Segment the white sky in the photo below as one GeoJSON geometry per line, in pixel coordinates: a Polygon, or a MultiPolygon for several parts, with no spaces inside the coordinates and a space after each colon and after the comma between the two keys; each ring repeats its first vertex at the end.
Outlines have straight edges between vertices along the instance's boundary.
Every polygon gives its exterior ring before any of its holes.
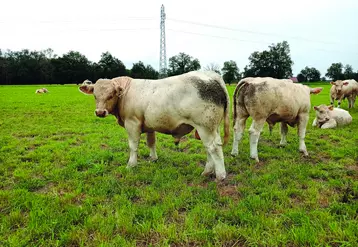
{"type": "Polygon", "coordinates": [[[267,49],[269,44],[287,40],[290,45],[292,58],[295,63],[293,67],[294,76],[305,66],[313,66],[320,70],[323,77],[329,67],[334,61],[352,65],[356,72],[358,68],[358,0],[302,0],[298,1],[280,0],[213,1],[177,0],[133,0],[129,1],[117,0],[86,1],[80,0],[2,0],[0,4],[0,49],[18,50],[23,49],[38,50],[52,48],[56,54],[61,55],[71,50],[79,51],[92,61],[98,61],[102,52],[108,51],[121,60],[130,69],[133,63],[141,60],[146,64],[150,64],[157,70],[159,66],[160,14],[160,4],[164,4],[167,18],[166,27],[167,60],[181,51],[199,59],[202,67],[213,62],[222,66],[225,60],[236,60],[241,72],[248,63],[248,58],[252,52],[267,49]],[[196,22],[248,31],[233,31],[178,22],[170,19],[196,22]],[[204,34],[209,36],[197,35],[188,33],[204,34]],[[225,39],[212,36],[226,37],[225,39]],[[268,33],[273,35],[261,34],[268,33]]]}

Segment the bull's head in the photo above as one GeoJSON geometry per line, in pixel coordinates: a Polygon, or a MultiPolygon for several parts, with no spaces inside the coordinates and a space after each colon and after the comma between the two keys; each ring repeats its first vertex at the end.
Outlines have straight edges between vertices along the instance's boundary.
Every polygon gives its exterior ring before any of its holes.
{"type": "Polygon", "coordinates": [[[337,94],[340,94],[342,90],[343,87],[348,85],[349,83],[346,81],[338,80],[334,82],[332,82],[334,81],[330,82],[330,84],[335,86],[335,90],[337,94]]]}
{"type": "Polygon", "coordinates": [[[82,92],[89,95],[93,94],[96,101],[95,115],[99,117],[105,117],[109,114],[113,114],[114,110],[118,103],[119,98],[128,84],[128,77],[120,77],[112,79],[101,79],[97,80],[95,84],[90,84],[86,83],[81,85],[78,89],[82,92]]]}
{"type": "Polygon", "coordinates": [[[328,106],[324,104],[318,106],[314,106],[314,109],[316,113],[316,117],[319,124],[321,125],[327,122],[331,119],[330,111],[331,111],[335,108],[332,105],[328,106]]]}

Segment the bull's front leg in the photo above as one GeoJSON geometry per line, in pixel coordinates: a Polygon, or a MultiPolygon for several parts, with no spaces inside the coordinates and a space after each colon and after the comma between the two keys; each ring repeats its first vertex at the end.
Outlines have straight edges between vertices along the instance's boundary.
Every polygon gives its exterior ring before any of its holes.
{"type": "Polygon", "coordinates": [[[330,120],[323,124],[321,127],[323,129],[335,128],[337,125],[337,124],[336,120],[332,119],[330,119],[330,120]]]}
{"type": "Polygon", "coordinates": [[[156,151],[156,141],[155,132],[150,132],[152,133],[147,133],[147,146],[149,147],[150,151],[150,159],[153,161],[157,160],[158,158],[156,151]]]}
{"type": "Polygon", "coordinates": [[[127,168],[129,168],[133,167],[137,165],[138,147],[140,139],[141,132],[140,129],[140,123],[138,122],[132,121],[128,121],[126,122],[125,123],[125,127],[127,131],[128,135],[128,139],[130,151],[130,155],[129,160],[127,164],[127,168]]]}
{"type": "Polygon", "coordinates": [[[304,142],[305,137],[306,129],[309,117],[308,114],[301,114],[300,116],[299,114],[298,127],[299,147],[299,151],[303,153],[306,156],[308,156],[308,153],[306,148],[305,141],[304,142]]]}
{"type": "Polygon", "coordinates": [[[317,125],[317,118],[315,118],[312,124],[313,127],[316,127],[317,125]]]}
{"type": "Polygon", "coordinates": [[[339,97],[337,101],[338,101],[338,105],[337,108],[341,108],[341,102],[343,98],[343,94],[341,97],[339,97]]]}

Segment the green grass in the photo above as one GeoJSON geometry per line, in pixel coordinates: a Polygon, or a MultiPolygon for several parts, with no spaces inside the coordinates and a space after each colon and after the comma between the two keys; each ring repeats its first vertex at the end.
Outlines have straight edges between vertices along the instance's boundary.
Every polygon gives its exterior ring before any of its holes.
{"type": "MultiPolygon", "coordinates": [[[[149,150],[145,145],[145,134],[141,138],[138,166],[130,171],[125,168],[129,153],[126,131],[117,124],[113,116],[103,119],[94,116],[95,103],[93,97],[81,94],[75,85],[47,86],[50,94],[38,95],[34,93],[37,86],[0,86],[0,246],[261,246],[358,246],[358,105],[350,111],[354,119],[351,125],[333,130],[313,129],[311,125],[315,114],[312,110],[307,130],[306,143],[310,157],[304,158],[298,151],[297,129],[289,128],[287,147],[279,148],[279,124],[275,128],[271,138],[266,124],[259,142],[259,155],[261,162],[257,164],[249,158],[248,132],[246,131],[239,149],[239,156],[234,158],[230,156],[232,136],[229,144],[224,149],[225,160],[228,177],[223,183],[216,184],[213,177],[208,178],[200,176],[205,164],[206,156],[202,143],[189,134],[176,149],[171,136],[157,134],[157,148],[159,159],[156,163],[149,162],[149,150]]],[[[329,104],[329,85],[325,85],[321,94],[311,96],[312,105],[324,103],[329,104]]],[[[231,96],[235,86],[228,86],[231,96]]],[[[347,100],[341,106],[347,110],[347,100]]]]}

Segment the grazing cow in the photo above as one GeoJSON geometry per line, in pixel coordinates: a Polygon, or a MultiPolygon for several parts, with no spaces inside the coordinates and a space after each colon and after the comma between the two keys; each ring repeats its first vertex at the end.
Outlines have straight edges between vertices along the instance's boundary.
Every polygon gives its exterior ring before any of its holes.
{"type": "Polygon", "coordinates": [[[334,100],[338,100],[338,108],[340,108],[341,103],[341,99],[348,98],[348,106],[349,108],[353,108],[355,103],[356,98],[358,95],[358,82],[353,79],[349,80],[338,80],[334,82],[329,83],[332,85],[330,92],[330,104],[334,106],[334,100]]]}
{"type": "Polygon", "coordinates": [[[313,122],[312,126],[316,126],[319,128],[326,129],[331,128],[335,128],[338,126],[343,126],[351,123],[352,121],[352,117],[349,113],[349,112],[343,109],[338,108],[334,108],[333,105],[328,106],[324,104],[318,106],[314,106],[314,109],[316,113],[316,117],[313,122]]]}
{"type": "Polygon", "coordinates": [[[287,124],[293,127],[298,124],[299,149],[306,157],[308,154],[304,140],[307,123],[308,123],[310,107],[310,94],[317,94],[321,92],[323,88],[310,88],[302,84],[292,83],[287,80],[276,79],[269,77],[263,77],[253,78],[251,77],[240,80],[235,89],[233,98],[234,124],[234,140],[231,154],[234,156],[238,154],[238,145],[242,138],[247,118],[251,116],[253,120],[252,124],[249,130],[250,138],[250,156],[258,162],[259,161],[257,149],[258,142],[261,131],[266,121],[271,128],[276,122],[281,122],[281,145],[287,144],[286,137],[288,130],[287,124]]]}
{"type": "Polygon", "coordinates": [[[226,176],[219,125],[224,119],[224,146],[227,142],[229,137],[229,96],[222,77],[216,73],[194,71],[184,74],[156,80],[133,79],[129,77],[119,77],[111,79],[98,79],[94,85],[80,85],[79,90],[86,94],[93,94],[96,100],[96,107],[95,114],[99,117],[105,117],[109,114],[114,115],[117,119],[118,124],[125,128],[128,134],[130,156],[127,167],[137,166],[137,151],[141,133],[147,133],[147,144],[150,149],[150,158],[156,161],[157,157],[155,145],[155,132],[171,135],[177,140],[196,129],[207,151],[207,162],[202,175],[216,174],[217,180],[223,180],[226,176]]]}
{"type": "Polygon", "coordinates": [[[87,79],[81,84],[84,85],[90,85],[93,83],[89,80],[87,79]]]}
{"type": "Polygon", "coordinates": [[[41,93],[48,93],[49,91],[45,88],[40,88],[42,89],[38,89],[34,92],[38,94],[41,93]]]}

